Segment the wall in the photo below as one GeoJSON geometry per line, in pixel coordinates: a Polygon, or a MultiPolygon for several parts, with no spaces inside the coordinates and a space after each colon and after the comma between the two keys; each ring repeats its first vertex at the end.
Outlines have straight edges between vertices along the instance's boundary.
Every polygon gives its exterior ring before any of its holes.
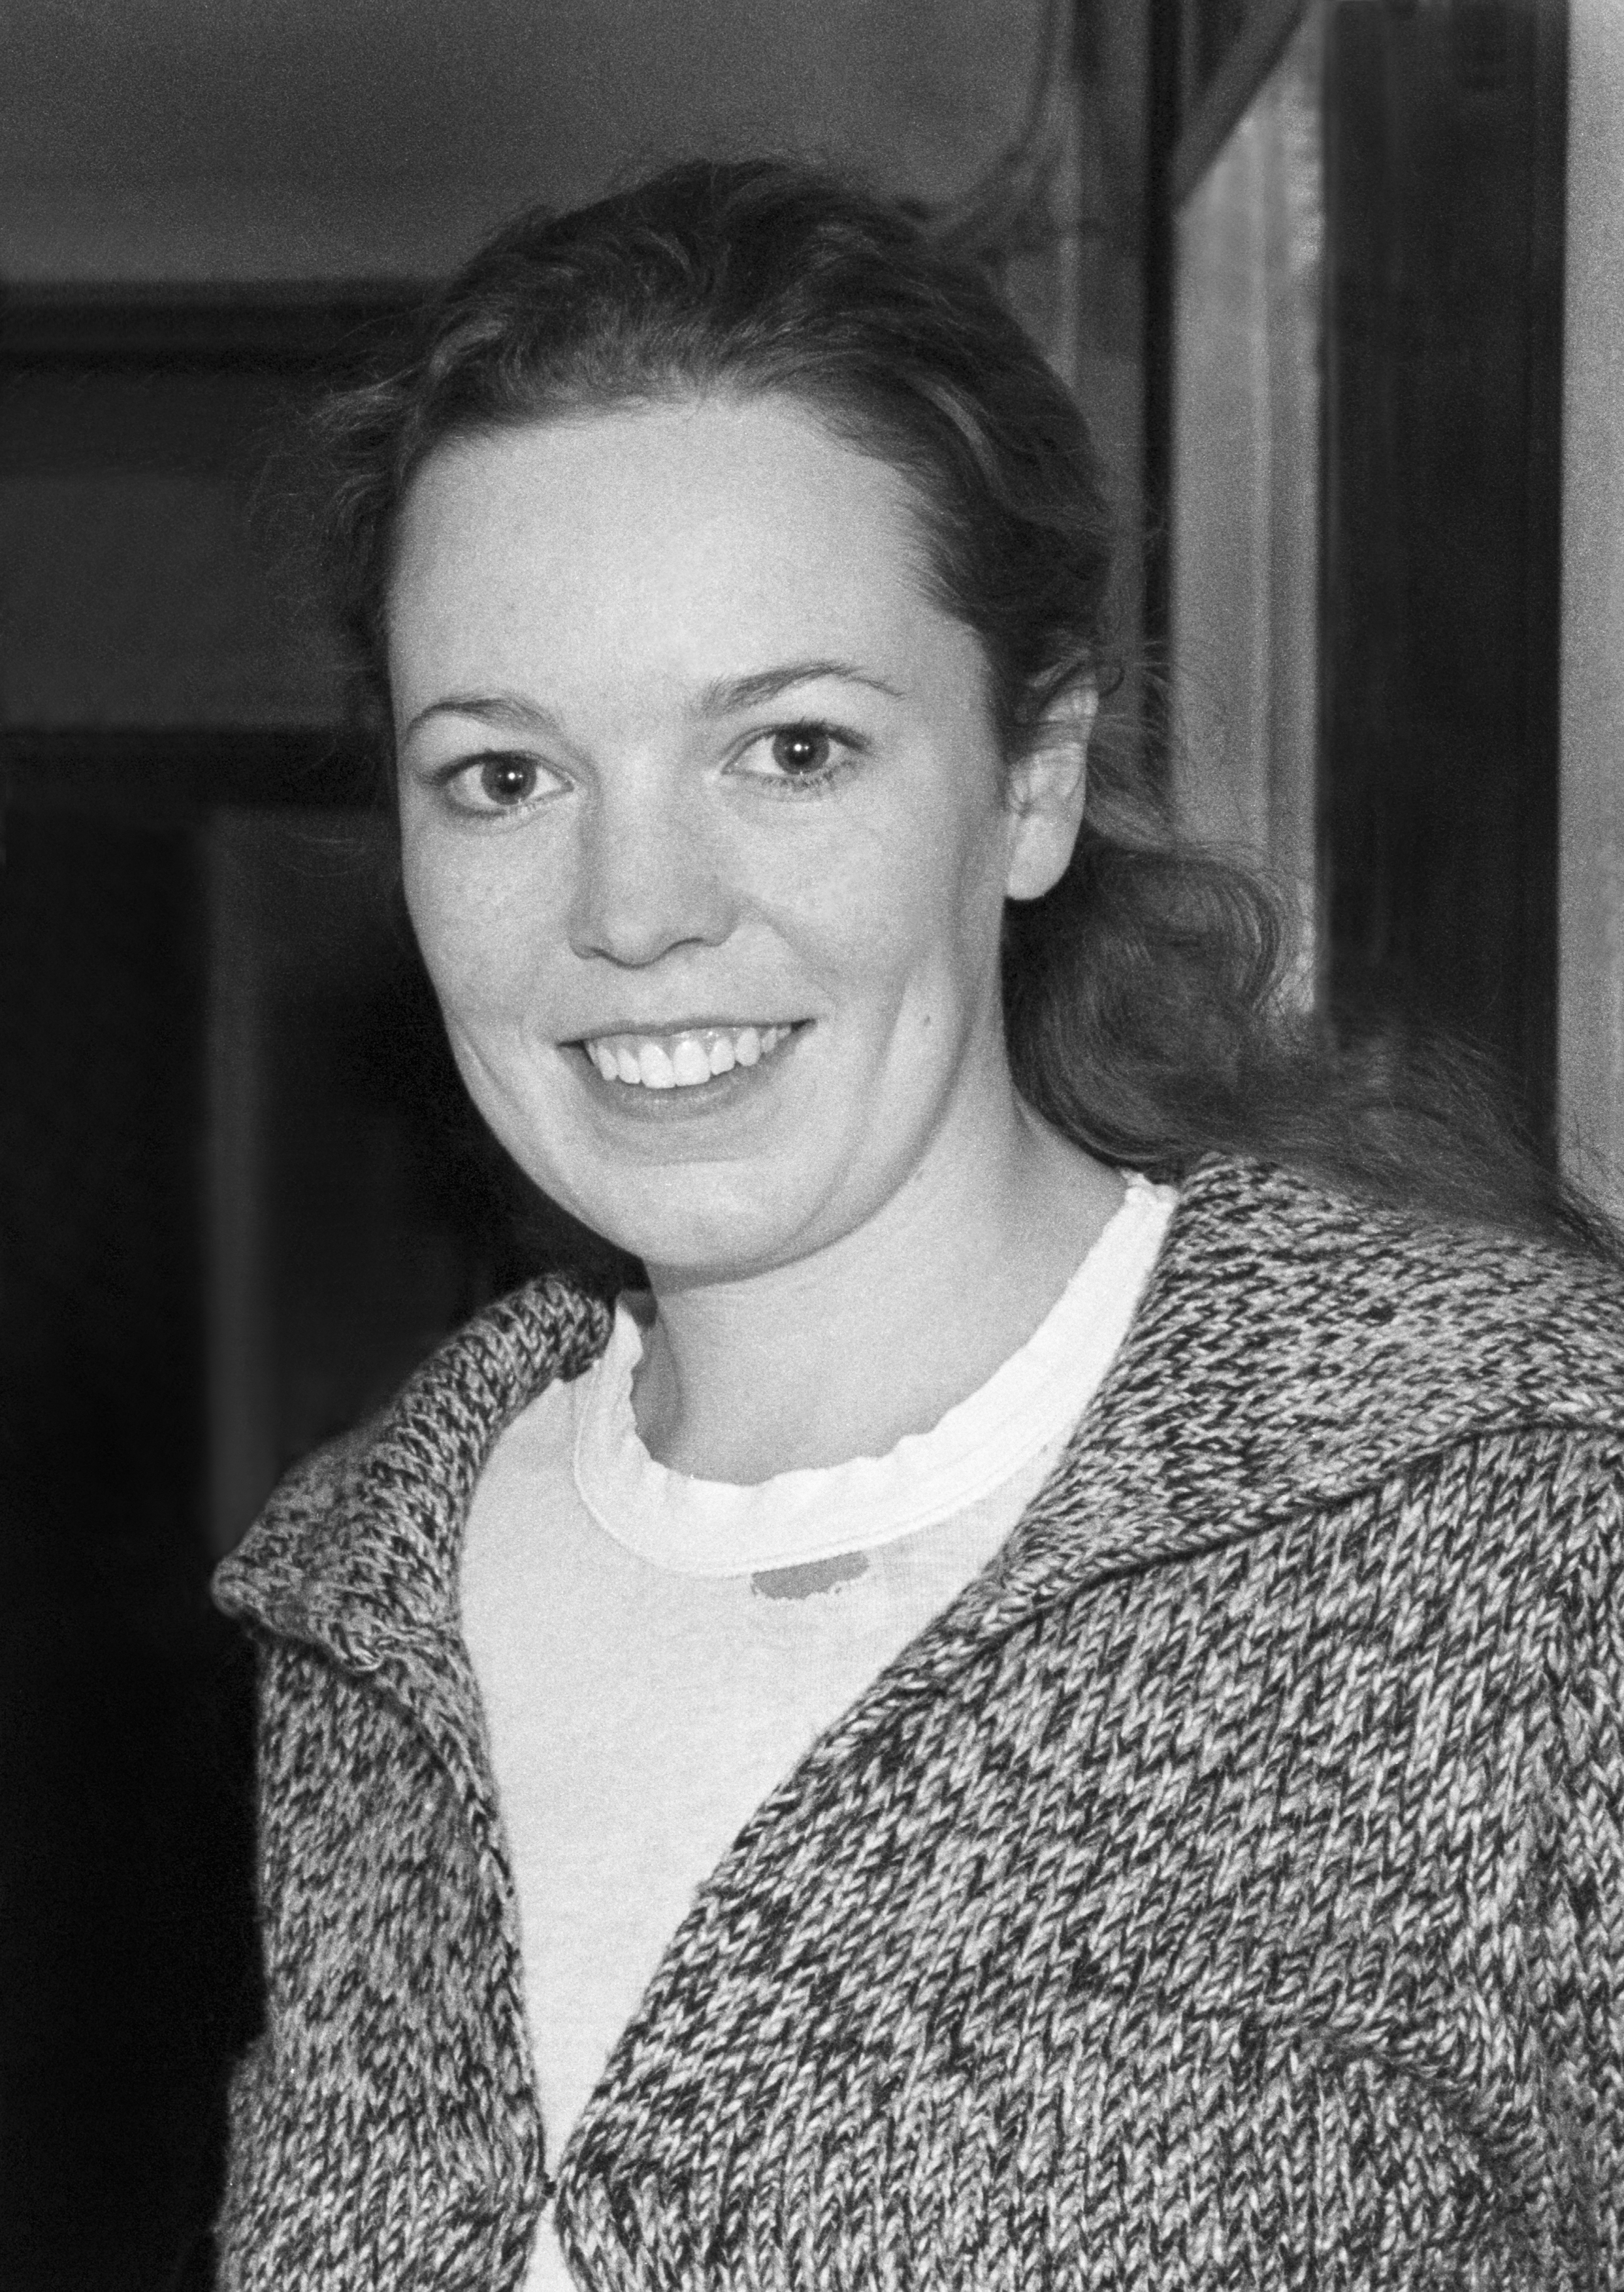
{"type": "Polygon", "coordinates": [[[1616,0],[1572,0],[1566,283],[1559,1122],[1567,1166],[1597,1191],[1616,1216],[1624,1216],[1624,12],[1616,0]]]}
{"type": "Polygon", "coordinates": [[[219,368],[187,373],[125,367],[74,372],[51,367],[0,375],[0,722],[28,728],[277,727],[327,722],[339,714],[339,689],[332,647],[310,567],[296,448],[299,419],[318,378],[219,368]]]}
{"type": "Polygon", "coordinates": [[[1043,10],[1040,0],[129,0],[97,7],[76,0],[7,0],[0,22],[0,276],[11,280],[269,280],[431,276],[446,269],[501,215],[528,200],[587,197],[618,171],[687,151],[783,144],[858,160],[891,185],[940,198],[965,185],[1020,124],[1043,10]]]}
{"type": "Polygon", "coordinates": [[[1322,12],[1312,9],[1176,216],[1170,596],[1178,803],[1187,830],[1266,869],[1291,906],[1304,995],[1313,994],[1317,684],[1324,235],[1322,12]]]}
{"type": "MultiPolygon", "coordinates": [[[[440,275],[499,217],[536,197],[567,203],[650,161],[685,151],[787,146],[852,162],[888,186],[943,203],[976,184],[1025,124],[1043,51],[1049,0],[832,0],[810,10],[767,0],[133,0],[118,9],[88,9],[72,0],[14,0],[0,12],[0,292],[16,295],[25,332],[55,307],[127,310],[144,294],[175,301],[374,293],[440,275]]],[[[28,728],[284,727],[331,722],[338,708],[335,672],[301,545],[298,411],[322,375],[270,375],[249,359],[184,371],[171,351],[152,369],[125,353],[73,372],[59,355],[20,368],[14,348],[0,407],[0,721],[28,728]]],[[[1097,424],[1124,533],[1120,615],[1130,654],[1137,634],[1145,22],[1137,4],[1084,7],[1072,364],[1097,424]]]]}

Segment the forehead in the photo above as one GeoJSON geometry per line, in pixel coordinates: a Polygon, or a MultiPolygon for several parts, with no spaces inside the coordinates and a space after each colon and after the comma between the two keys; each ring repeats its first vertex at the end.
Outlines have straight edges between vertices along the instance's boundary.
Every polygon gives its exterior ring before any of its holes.
{"type": "Polygon", "coordinates": [[[840,441],[792,401],[760,399],[710,399],[573,416],[454,442],[431,456],[412,485],[402,517],[390,593],[390,634],[397,674],[409,674],[421,657],[500,652],[546,633],[547,650],[561,662],[626,646],[703,654],[707,674],[720,651],[783,646],[841,654],[912,643],[945,618],[926,596],[921,536],[906,485],[888,465],[840,441]]]}

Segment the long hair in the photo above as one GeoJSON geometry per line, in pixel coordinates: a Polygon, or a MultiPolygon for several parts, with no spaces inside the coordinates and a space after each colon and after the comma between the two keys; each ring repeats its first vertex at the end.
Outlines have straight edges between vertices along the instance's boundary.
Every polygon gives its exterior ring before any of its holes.
{"type": "MultiPolygon", "coordinates": [[[[901,209],[816,170],[759,160],[683,165],[572,214],[522,214],[475,256],[426,313],[415,347],[394,373],[333,399],[319,423],[332,479],[326,550],[362,718],[388,755],[387,607],[399,512],[416,472],[446,442],[568,415],[704,394],[783,396],[904,480],[921,537],[930,598],[979,639],[1001,753],[1011,764],[1072,686],[1102,684],[1113,669],[1105,617],[1114,538],[1099,464],[1082,413],[982,274],[901,209]]],[[[1607,1230],[1515,1130],[1490,1075],[1463,1050],[1390,1037],[1348,1050],[1282,999],[1283,939],[1275,901],[1246,871],[1181,842],[1142,745],[1097,740],[1082,827],[1069,871],[1044,898],[1006,908],[1001,985],[1016,1085],[1033,1107],[1093,1155],[1175,1179],[1212,1150],[1244,1152],[1387,1200],[1604,1247],[1607,1230]]]]}

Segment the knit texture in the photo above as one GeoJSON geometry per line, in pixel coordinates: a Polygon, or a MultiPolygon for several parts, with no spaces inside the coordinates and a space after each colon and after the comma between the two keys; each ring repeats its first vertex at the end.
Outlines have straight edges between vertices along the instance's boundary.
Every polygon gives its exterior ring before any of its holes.
{"type": "Polygon", "coordinates": [[[1033,2292],[1036,2287],[1624,2287],[1624,1305],[1606,1269],[1486,1234],[1432,1230],[1244,1163],[1212,1162],[1190,1179],[1130,1336],[1058,1469],[991,1568],[899,1657],[759,1810],[695,1901],[559,2160],[544,2160],[524,2030],[513,1891],[455,1602],[461,1525],[482,1457],[547,1376],[576,1375],[607,1336],[603,1310],[555,1280],[493,1307],[435,1357],[376,1428],[294,1475],[217,1584],[262,1643],[261,1877],[269,2024],[238,2073],[221,2242],[226,2288],[513,2288],[545,2199],[583,2287],[1033,2292]]]}

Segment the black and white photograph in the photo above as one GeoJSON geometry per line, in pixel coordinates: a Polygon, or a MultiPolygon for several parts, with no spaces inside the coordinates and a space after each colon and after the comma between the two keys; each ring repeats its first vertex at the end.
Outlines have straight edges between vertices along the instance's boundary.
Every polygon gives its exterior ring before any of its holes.
{"type": "Polygon", "coordinates": [[[9,0],[0,14],[0,2288],[40,2292],[1624,2292],[1624,0],[9,0]]]}

